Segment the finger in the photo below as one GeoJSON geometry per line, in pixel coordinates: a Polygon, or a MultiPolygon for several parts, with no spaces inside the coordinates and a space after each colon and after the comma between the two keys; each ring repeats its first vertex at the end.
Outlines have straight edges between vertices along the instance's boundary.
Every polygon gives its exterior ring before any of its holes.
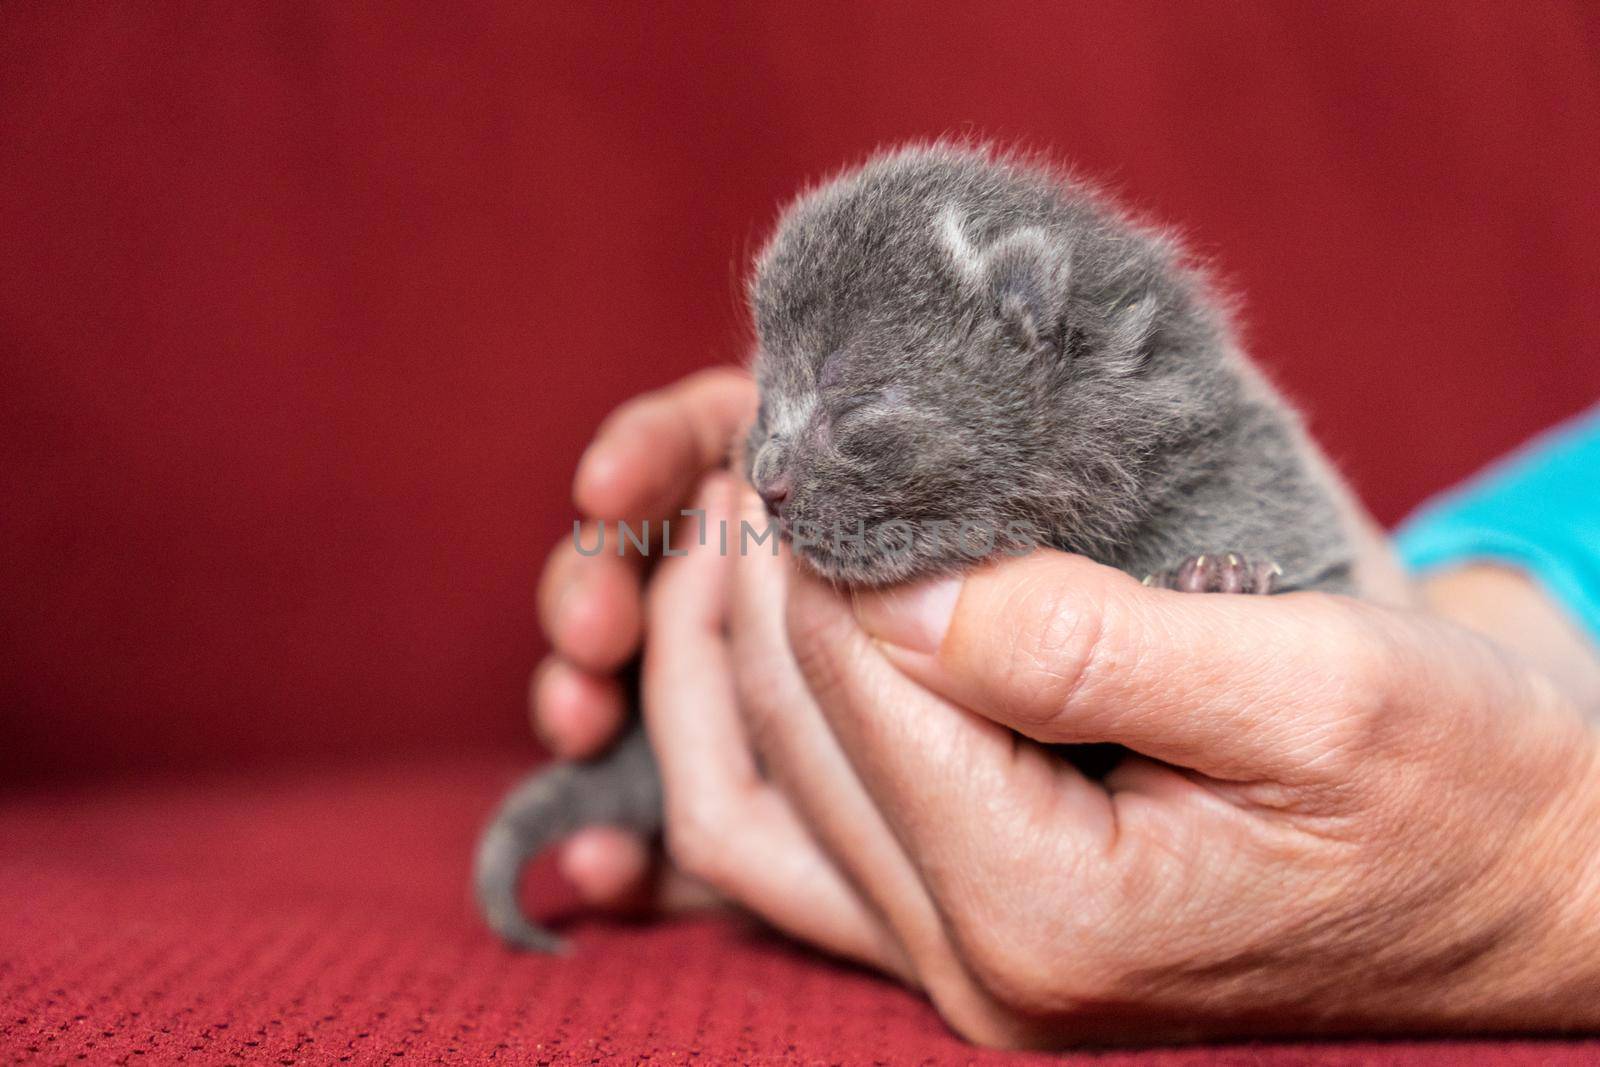
{"type": "Polygon", "coordinates": [[[556,756],[565,759],[588,759],[604,751],[620,732],[628,712],[628,702],[622,685],[615,677],[590,674],[557,657],[547,657],[531,676],[529,691],[530,714],[536,736],[556,756]]]}
{"type": "Polygon", "coordinates": [[[1383,644],[1358,603],[1301,593],[1269,598],[1189,594],[1146,588],[1122,573],[1075,556],[1045,551],[979,569],[965,577],[855,597],[856,617],[902,671],[937,693],[1032,738],[1049,743],[1117,742],[1144,754],[1224,779],[1245,780],[1313,775],[1322,758],[1341,743],[1340,732],[1382,701],[1383,644]]]}
{"type": "MultiPolygon", "coordinates": [[[[819,850],[782,796],[760,778],[739,722],[729,654],[723,632],[729,561],[711,539],[705,547],[689,547],[687,556],[664,561],[652,589],[649,607],[650,636],[643,665],[642,688],[646,724],[661,768],[669,853],[691,874],[788,933],[825,949],[887,970],[894,966],[886,936],[872,915],[819,850]]],[[[712,476],[704,500],[709,523],[726,522],[731,504],[728,478],[712,476]]]]}
{"type": "Polygon", "coordinates": [[[580,512],[592,518],[614,520],[674,515],[703,473],[725,463],[734,438],[755,413],[755,386],[744,371],[732,368],[712,368],[690,376],[666,388],[630,400],[608,417],[578,464],[573,493],[580,512]]]}
{"type": "Polygon", "coordinates": [[[542,628],[559,654],[578,668],[594,674],[608,674],[617,670],[638,651],[642,634],[642,604],[641,577],[636,564],[608,549],[589,556],[579,552],[578,543],[593,546],[596,527],[591,523],[572,540],[562,540],[550,554],[538,590],[538,607],[542,628]]]}
{"type": "Polygon", "coordinates": [[[652,873],[652,857],[648,844],[639,836],[614,827],[593,827],[578,832],[562,844],[558,854],[558,866],[563,877],[574,886],[585,903],[598,907],[621,909],[634,907],[648,891],[647,884],[652,873]]]}
{"type": "Polygon", "coordinates": [[[724,902],[705,886],[668,867],[659,852],[638,836],[614,827],[594,827],[579,832],[563,844],[558,856],[559,870],[588,906],[622,912],[677,912],[721,906],[724,902]]]}
{"type": "Polygon", "coordinates": [[[725,368],[699,372],[663,390],[633,399],[608,418],[580,462],[573,490],[580,512],[590,517],[552,551],[539,585],[540,618],[546,634],[561,653],[578,666],[597,674],[613,672],[637,651],[641,635],[641,570],[667,537],[662,522],[694,525],[678,513],[696,479],[706,470],[723,463],[731,441],[754,408],[754,386],[744,372],[725,368]]]}
{"type": "MultiPolygon", "coordinates": [[[[798,573],[792,577],[787,618],[789,636],[804,675],[841,747],[943,909],[994,895],[995,886],[1043,841],[1061,853],[1059,892],[1068,893],[1075,874],[1074,856],[1100,856],[1113,834],[1112,804],[1106,793],[1061,761],[1033,745],[1016,745],[1013,734],[924,690],[892,665],[856,623],[849,602],[815,577],[798,573]]],[[[1072,898],[1050,896],[1057,888],[1035,887],[1039,900],[1072,898]]]]}
{"type": "MultiPolygon", "coordinates": [[[[811,696],[789,646],[784,619],[790,561],[784,556],[758,548],[738,554],[734,567],[730,627],[742,723],[768,777],[798,811],[813,838],[893,938],[904,969],[938,985],[937,971],[949,965],[948,945],[939,916],[917,874],[848,761],[811,696]]],[[[740,519],[758,528],[768,522],[763,501],[742,482],[738,491],[740,519]]]]}

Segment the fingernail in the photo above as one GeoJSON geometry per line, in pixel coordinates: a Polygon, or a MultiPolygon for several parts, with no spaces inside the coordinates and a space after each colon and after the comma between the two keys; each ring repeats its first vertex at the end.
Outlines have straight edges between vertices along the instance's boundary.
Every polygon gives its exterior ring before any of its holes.
{"type": "Polygon", "coordinates": [[[853,599],[857,621],[868,634],[882,641],[914,651],[934,652],[942,643],[962,587],[960,578],[943,578],[882,591],[858,593],[853,599]]]}

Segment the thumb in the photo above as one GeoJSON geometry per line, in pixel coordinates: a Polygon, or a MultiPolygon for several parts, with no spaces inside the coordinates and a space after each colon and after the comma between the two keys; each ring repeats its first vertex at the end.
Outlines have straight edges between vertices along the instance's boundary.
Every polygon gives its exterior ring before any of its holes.
{"type": "Polygon", "coordinates": [[[855,595],[857,621],[901,671],[937,694],[1042,743],[1116,742],[1150,757],[1229,780],[1302,778],[1344,736],[1343,729],[1382,702],[1380,669],[1383,646],[1361,622],[1362,606],[1337,598],[1301,593],[1275,597],[1182,593],[1144,587],[1123,573],[1070,554],[1044,551],[980,568],[966,575],[855,595]]]}

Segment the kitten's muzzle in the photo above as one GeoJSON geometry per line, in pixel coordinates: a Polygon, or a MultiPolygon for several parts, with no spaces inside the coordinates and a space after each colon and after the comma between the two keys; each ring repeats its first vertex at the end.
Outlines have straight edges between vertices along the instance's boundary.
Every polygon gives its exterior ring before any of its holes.
{"type": "Polygon", "coordinates": [[[765,505],[769,516],[776,518],[781,518],[783,506],[788,499],[790,488],[790,480],[786,472],[774,480],[766,484],[757,485],[757,490],[765,505]]]}
{"type": "Polygon", "coordinates": [[[792,479],[786,461],[786,452],[777,440],[769,440],[759,451],[752,466],[751,481],[765,504],[768,514],[774,518],[781,517],[783,505],[788,499],[792,486],[792,479]]]}

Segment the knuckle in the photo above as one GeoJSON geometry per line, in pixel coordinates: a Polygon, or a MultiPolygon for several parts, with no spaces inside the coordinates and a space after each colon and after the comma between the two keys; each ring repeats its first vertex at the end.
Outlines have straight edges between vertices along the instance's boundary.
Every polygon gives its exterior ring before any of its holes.
{"type": "MultiPolygon", "coordinates": [[[[1407,726],[1392,714],[1392,692],[1401,657],[1387,631],[1384,619],[1358,605],[1329,600],[1323,607],[1330,613],[1313,619],[1315,650],[1310,669],[1297,672],[1297,712],[1283,727],[1302,754],[1300,766],[1307,776],[1304,786],[1321,784],[1321,792],[1307,796],[1323,804],[1342,805],[1363,773],[1407,726]]],[[[1414,745],[1402,741],[1402,747],[1414,750],[1414,745]]]]}
{"type": "Polygon", "coordinates": [[[1393,646],[1377,634],[1370,632],[1344,638],[1339,657],[1347,665],[1343,696],[1345,705],[1365,714],[1381,714],[1389,702],[1389,692],[1396,673],[1396,653],[1393,646]]]}
{"type": "Polygon", "coordinates": [[[1393,640],[1388,630],[1384,615],[1357,601],[1330,598],[1320,606],[1332,614],[1322,622],[1322,628],[1327,637],[1329,653],[1344,664],[1346,677],[1352,681],[1363,684],[1363,692],[1374,691],[1392,659],[1393,640]]]}
{"type": "Polygon", "coordinates": [[[1358,608],[1340,604],[1335,609],[1343,616],[1325,628],[1324,661],[1329,664],[1326,700],[1335,716],[1353,728],[1364,729],[1381,724],[1390,701],[1390,691],[1399,670],[1397,643],[1388,637],[1383,621],[1358,608]]]}
{"type": "Polygon", "coordinates": [[[1070,595],[1052,582],[1016,586],[1004,600],[1001,618],[1011,620],[1005,638],[1004,659],[1008,692],[1029,695],[1028,705],[1011,709],[1020,725],[1043,726],[1082,694],[1091,690],[1105,668],[1105,604],[1098,598],[1070,595]]]}

